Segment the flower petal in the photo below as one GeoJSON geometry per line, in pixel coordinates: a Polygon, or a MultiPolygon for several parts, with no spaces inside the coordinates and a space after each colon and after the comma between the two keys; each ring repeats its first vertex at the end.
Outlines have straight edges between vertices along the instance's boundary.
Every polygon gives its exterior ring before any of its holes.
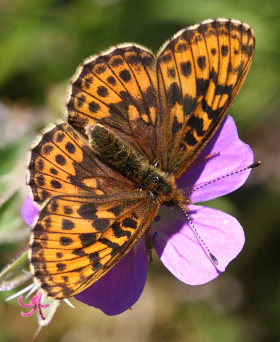
{"type": "Polygon", "coordinates": [[[139,298],[144,288],[147,276],[149,257],[145,239],[142,239],[118,264],[103,277],[101,279],[81,293],[75,296],[75,298],[82,302],[100,309],[108,315],[117,315],[129,309],[139,298]]]}
{"type": "Polygon", "coordinates": [[[191,205],[188,212],[195,228],[212,254],[218,259],[218,266],[214,265],[209,256],[197,238],[186,219],[181,210],[175,208],[172,210],[164,208],[165,211],[161,210],[161,219],[158,223],[154,223],[151,230],[152,238],[152,242],[163,263],[173,275],[185,283],[191,285],[197,285],[206,283],[217,277],[224,271],[226,267],[239,253],[242,250],[245,240],[243,229],[237,220],[233,217],[223,212],[214,209],[198,206],[191,205]]]}
{"type": "Polygon", "coordinates": [[[32,198],[31,196],[28,196],[23,205],[21,213],[24,220],[29,226],[32,226],[40,210],[38,206],[32,198]]]}
{"type": "Polygon", "coordinates": [[[199,188],[202,185],[225,175],[244,168],[253,163],[253,153],[250,147],[239,139],[237,129],[234,121],[232,117],[228,116],[223,124],[200,155],[199,155],[191,168],[181,176],[177,183],[179,187],[184,188],[197,189],[189,195],[189,196],[194,203],[205,201],[227,194],[235,190],[244,184],[250,173],[251,169],[235,174],[203,187],[199,188]],[[211,157],[207,161],[205,158],[214,153],[218,153],[218,155],[211,157]]]}

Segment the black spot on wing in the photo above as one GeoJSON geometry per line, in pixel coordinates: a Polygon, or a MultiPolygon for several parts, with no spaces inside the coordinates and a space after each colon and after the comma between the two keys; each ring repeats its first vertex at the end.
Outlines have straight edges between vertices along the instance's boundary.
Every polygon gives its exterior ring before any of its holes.
{"type": "Polygon", "coordinates": [[[110,75],[107,79],[107,82],[112,85],[116,85],[116,81],[115,77],[111,76],[110,75]]]}
{"type": "Polygon", "coordinates": [[[172,133],[175,134],[181,129],[182,129],[182,125],[183,127],[182,123],[179,123],[176,116],[174,116],[172,127],[172,133]]]}
{"type": "Polygon", "coordinates": [[[137,221],[129,217],[125,218],[122,222],[122,225],[125,227],[136,229],[138,225],[137,226],[137,221]]]}
{"type": "Polygon", "coordinates": [[[50,207],[51,211],[55,213],[55,211],[56,213],[59,207],[58,202],[55,200],[53,200],[50,205],[50,207]]]}
{"type": "Polygon", "coordinates": [[[37,163],[38,167],[38,169],[42,171],[44,168],[44,163],[43,159],[39,159],[37,163]]]}
{"type": "Polygon", "coordinates": [[[60,189],[62,186],[62,185],[59,181],[55,180],[51,180],[51,186],[56,189],[60,189]]]}
{"type": "Polygon", "coordinates": [[[64,214],[69,215],[71,215],[73,212],[72,208],[68,206],[64,206],[64,214]]]}
{"type": "Polygon", "coordinates": [[[197,99],[187,94],[184,97],[183,106],[184,110],[184,114],[187,115],[191,115],[189,114],[193,113],[196,108],[198,103],[197,104],[197,99]]]}
{"type": "Polygon", "coordinates": [[[129,82],[131,79],[131,74],[129,70],[125,69],[123,70],[119,73],[120,78],[124,81],[127,82],[129,82]]]}
{"type": "Polygon", "coordinates": [[[59,133],[58,133],[56,137],[56,142],[60,143],[61,142],[63,141],[65,137],[65,133],[61,133],[63,132],[59,133]]]}
{"type": "Polygon", "coordinates": [[[215,110],[210,107],[204,98],[202,101],[202,107],[203,111],[207,113],[210,120],[216,120],[219,116],[220,115],[222,110],[223,110],[223,107],[220,107],[215,110]]]}
{"type": "Polygon", "coordinates": [[[200,97],[198,96],[203,96],[205,95],[207,91],[209,86],[209,81],[210,83],[209,79],[198,78],[196,81],[196,86],[197,96],[200,97]]]}
{"type": "Polygon", "coordinates": [[[37,183],[39,186],[43,187],[45,184],[45,180],[43,175],[40,175],[36,177],[37,183]]]}
{"type": "Polygon", "coordinates": [[[80,234],[79,236],[81,243],[84,248],[92,245],[97,241],[96,236],[96,234],[94,233],[83,233],[85,234],[80,234]]]}
{"type": "Polygon", "coordinates": [[[62,263],[57,263],[56,266],[57,266],[57,270],[60,271],[64,271],[66,268],[66,264],[62,263]]]}
{"type": "Polygon", "coordinates": [[[47,144],[43,146],[43,154],[48,155],[53,151],[54,147],[51,145],[49,144],[47,144]]]}
{"type": "Polygon", "coordinates": [[[117,57],[113,59],[111,64],[113,68],[114,67],[117,67],[123,64],[124,62],[123,58],[119,57],[117,57]]]}
{"type": "Polygon", "coordinates": [[[221,52],[224,57],[228,55],[229,50],[228,45],[222,45],[221,48],[221,52]]]}
{"type": "Polygon", "coordinates": [[[57,163],[61,166],[67,165],[66,164],[66,160],[64,156],[60,154],[56,155],[55,159],[57,163]]]}
{"type": "Polygon", "coordinates": [[[94,71],[99,75],[105,72],[106,70],[106,66],[103,64],[98,65],[97,67],[95,67],[94,71]]]}
{"type": "Polygon", "coordinates": [[[233,86],[231,85],[223,85],[217,84],[216,87],[216,94],[219,95],[228,94],[226,95],[231,96],[233,91],[233,86]]]}
{"type": "Polygon", "coordinates": [[[189,77],[191,75],[192,71],[192,66],[190,61],[186,62],[184,62],[180,63],[180,68],[182,73],[185,77],[189,77]]]}
{"type": "Polygon", "coordinates": [[[99,86],[97,89],[98,96],[99,95],[102,97],[106,97],[110,94],[109,93],[108,89],[104,86],[99,86]]]}
{"type": "Polygon", "coordinates": [[[103,266],[100,262],[100,258],[98,252],[96,252],[89,254],[89,256],[90,261],[93,265],[93,271],[96,271],[102,268],[103,266]]]}
{"type": "Polygon", "coordinates": [[[86,89],[90,88],[90,87],[93,82],[93,77],[91,76],[87,77],[85,79],[85,85],[86,89]]]}
{"type": "Polygon", "coordinates": [[[71,230],[75,228],[75,226],[74,222],[68,219],[63,219],[62,224],[62,229],[65,230],[71,230]]]}
{"type": "Polygon", "coordinates": [[[77,103],[78,107],[82,107],[86,100],[86,97],[83,95],[79,95],[77,98],[77,103]]]}
{"type": "Polygon", "coordinates": [[[186,142],[189,146],[193,146],[197,144],[197,140],[195,138],[193,134],[193,131],[189,130],[186,134],[185,136],[185,140],[186,142]]]}
{"type": "Polygon", "coordinates": [[[123,230],[119,222],[115,222],[112,226],[112,230],[113,230],[115,236],[119,238],[121,237],[125,237],[125,236],[129,238],[131,237],[131,233],[129,231],[123,230]]]}
{"type": "Polygon", "coordinates": [[[193,116],[189,119],[188,124],[192,128],[197,131],[196,132],[198,136],[202,136],[206,133],[203,129],[203,119],[195,116],[193,116]]]}
{"type": "Polygon", "coordinates": [[[166,53],[160,57],[160,60],[164,63],[168,63],[172,60],[172,56],[171,53],[166,53]]]}
{"type": "Polygon", "coordinates": [[[97,220],[96,218],[92,224],[94,228],[100,232],[103,232],[107,230],[110,225],[110,220],[104,218],[102,219],[103,218],[98,218],[97,220]]]}
{"type": "Polygon", "coordinates": [[[142,56],[142,64],[146,67],[148,68],[151,67],[154,62],[154,57],[152,56],[144,55],[146,56],[142,56]]]}
{"type": "Polygon", "coordinates": [[[185,52],[189,48],[187,44],[188,43],[183,42],[179,43],[176,47],[176,52],[181,53],[185,52]]]}
{"type": "Polygon", "coordinates": [[[96,218],[97,209],[94,203],[87,203],[82,205],[81,206],[77,212],[82,218],[87,219],[91,219],[96,218]]]}
{"type": "Polygon", "coordinates": [[[68,246],[72,244],[73,242],[73,240],[71,238],[62,236],[60,239],[60,244],[64,246],[68,246]]]}
{"type": "Polygon", "coordinates": [[[100,105],[97,103],[93,101],[89,103],[89,110],[94,113],[97,113],[100,109],[100,105]]]}
{"type": "Polygon", "coordinates": [[[77,249],[73,251],[73,255],[74,254],[78,256],[82,257],[88,254],[82,249],[77,249]]]}
{"type": "Polygon", "coordinates": [[[45,222],[45,227],[47,230],[51,228],[52,224],[52,222],[51,217],[47,217],[44,222],[45,222]]]}
{"type": "Polygon", "coordinates": [[[114,207],[108,209],[108,211],[113,213],[115,216],[119,216],[120,215],[122,211],[122,207],[119,205],[118,207],[118,205],[114,207]]]}
{"type": "Polygon", "coordinates": [[[51,168],[50,171],[53,175],[57,175],[58,173],[57,169],[53,168],[51,168]]]}
{"type": "Polygon", "coordinates": [[[199,56],[197,59],[197,61],[199,68],[203,71],[206,67],[206,57],[204,56],[199,56]]]}
{"type": "Polygon", "coordinates": [[[174,68],[169,68],[168,71],[168,77],[173,78],[173,80],[176,76],[176,73],[174,68]]]}
{"type": "Polygon", "coordinates": [[[173,107],[177,104],[175,103],[181,104],[183,103],[181,90],[178,84],[179,83],[173,82],[170,86],[170,87],[168,91],[168,97],[167,95],[169,105],[172,107],[173,107]]]}
{"type": "Polygon", "coordinates": [[[103,244],[107,246],[112,249],[111,256],[113,257],[121,251],[124,246],[125,245],[118,245],[118,244],[113,242],[106,238],[101,238],[99,241],[103,244]]]}
{"type": "Polygon", "coordinates": [[[74,154],[76,152],[76,148],[74,144],[71,142],[67,142],[65,146],[66,150],[71,154],[74,154]]]}
{"type": "Polygon", "coordinates": [[[211,49],[211,53],[214,57],[217,53],[217,49],[216,48],[213,48],[211,49]]]}

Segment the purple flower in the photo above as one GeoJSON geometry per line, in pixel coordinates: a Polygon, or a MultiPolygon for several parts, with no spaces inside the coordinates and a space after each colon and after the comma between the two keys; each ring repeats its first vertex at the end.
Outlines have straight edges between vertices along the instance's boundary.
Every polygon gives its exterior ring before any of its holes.
{"type": "MultiPolygon", "coordinates": [[[[235,218],[218,210],[195,205],[189,205],[189,210],[186,214],[179,208],[173,208],[163,207],[159,213],[160,220],[154,223],[149,232],[150,239],[162,262],[174,276],[186,284],[193,285],[204,284],[219,276],[227,266],[242,250],[245,240],[243,229],[235,218]]],[[[209,143],[190,168],[178,181],[178,186],[185,190],[186,195],[194,203],[201,202],[219,197],[237,189],[245,182],[250,173],[253,161],[253,153],[249,146],[239,139],[234,121],[229,115],[223,124],[209,143]]],[[[144,288],[148,272],[149,252],[144,237],[131,252],[101,279],[84,291],[74,297],[80,301],[100,309],[108,315],[115,315],[123,312],[131,307],[139,298],[144,288]]],[[[38,209],[32,200],[28,198],[22,210],[23,217],[28,224],[32,223],[38,213],[38,209]]]]}

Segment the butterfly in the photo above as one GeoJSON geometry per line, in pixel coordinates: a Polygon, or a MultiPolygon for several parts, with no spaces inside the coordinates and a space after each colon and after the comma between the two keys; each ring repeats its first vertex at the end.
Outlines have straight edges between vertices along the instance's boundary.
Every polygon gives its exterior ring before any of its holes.
{"type": "Polygon", "coordinates": [[[176,180],[188,169],[222,123],[230,106],[240,90],[252,62],[255,45],[254,33],[248,25],[236,20],[218,19],[205,21],[199,24],[182,29],[163,45],[156,55],[143,46],[131,43],[118,45],[98,55],[88,58],[78,69],[72,80],[70,94],[67,105],[68,121],[52,126],[45,131],[31,149],[28,184],[32,192],[34,201],[40,206],[40,212],[31,233],[29,253],[31,271],[37,284],[50,297],[61,299],[73,296],[83,291],[103,276],[130,251],[149,229],[161,205],[166,203],[187,207],[189,201],[176,186],[176,180]]]}

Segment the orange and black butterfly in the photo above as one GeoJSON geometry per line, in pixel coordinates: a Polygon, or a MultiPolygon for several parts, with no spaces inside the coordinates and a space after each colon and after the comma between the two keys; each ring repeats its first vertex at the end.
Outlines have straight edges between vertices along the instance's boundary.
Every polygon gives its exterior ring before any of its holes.
{"type": "Polygon", "coordinates": [[[40,207],[40,212],[31,234],[30,247],[31,270],[36,281],[48,296],[59,299],[74,296],[87,288],[103,276],[126,255],[148,230],[162,204],[167,203],[187,207],[189,201],[176,186],[176,179],[189,168],[224,120],[227,110],[240,90],[252,62],[255,44],[254,34],[248,25],[235,20],[219,19],[205,21],[200,24],[183,29],[163,45],[156,56],[150,50],[132,43],[119,45],[84,61],[73,78],[68,106],[68,122],[59,124],[46,131],[32,150],[29,166],[29,184],[35,201],[40,207]]]}

